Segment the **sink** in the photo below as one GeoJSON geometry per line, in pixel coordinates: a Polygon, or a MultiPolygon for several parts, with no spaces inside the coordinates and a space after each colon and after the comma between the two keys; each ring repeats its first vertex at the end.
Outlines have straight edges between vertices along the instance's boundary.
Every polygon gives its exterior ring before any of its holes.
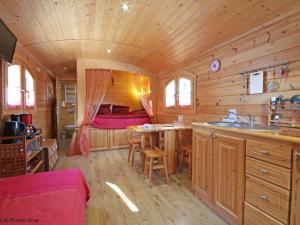
{"type": "Polygon", "coordinates": [[[226,127],[235,128],[245,129],[262,130],[266,130],[268,131],[273,130],[277,130],[280,128],[274,127],[263,125],[254,125],[254,127],[252,127],[247,124],[241,123],[225,122],[208,122],[208,124],[216,126],[226,127]]]}

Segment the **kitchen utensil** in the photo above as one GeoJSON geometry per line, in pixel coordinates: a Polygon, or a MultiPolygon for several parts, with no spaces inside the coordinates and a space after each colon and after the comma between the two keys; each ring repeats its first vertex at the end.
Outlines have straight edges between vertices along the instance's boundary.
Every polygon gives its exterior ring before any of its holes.
{"type": "Polygon", "coordinates": [[[37,130],[34,125],[30,124],[26,125],[26,139],[30,139],[34,137],[36,135],[37,131],[37,130]]]}
{"type": "Polygon", "coordinates": [[[32,124],[32,114],[28,113],[24,114],[21,115],[21,120],[25,125],[32,124]]]}
{"type": "Polygon", "coordinates": [[[295,103],[296,102],[300,102],[300,95],[295,95],[291,97],[291,101],[294,105],[295,103]]]}

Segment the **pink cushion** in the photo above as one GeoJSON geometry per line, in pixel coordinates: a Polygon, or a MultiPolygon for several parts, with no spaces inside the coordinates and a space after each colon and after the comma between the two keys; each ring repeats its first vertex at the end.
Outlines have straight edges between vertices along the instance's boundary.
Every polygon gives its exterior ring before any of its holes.
{"type": "Polygon", "coordinates": [[[115,105],[113,105],[112,110],[112,114],[117,114],[122,113],[126,114],[129,113],[129,106],[115,105]]]}
{"type": "Polygon", "coordinates": [[[145,109],[138,109],[140,110],[135,110],[130,112],[130,114],[135,115],[147,115],[147,111],[146,113],[145,109]]]}
{"type": "Polygon", "coordinates": [[[111,104],[102,104],[99,109],[97,115],[106,115],[111,114],[111,110],[110,107],[111,109],[111,104]]]}

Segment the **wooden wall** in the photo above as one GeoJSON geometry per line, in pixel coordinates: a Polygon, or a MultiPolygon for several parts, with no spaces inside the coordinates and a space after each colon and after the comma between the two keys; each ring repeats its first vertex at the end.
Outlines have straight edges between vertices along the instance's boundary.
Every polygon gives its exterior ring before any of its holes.
{"type": "Polygon", "coordinates": [[[179,71],[188,71],[197,75],[197,81],[196,96],[198,103],[196,109],[196,113],[185,115],[185,122],[190,123],[193,121],[217,121],[226,116],[229,108],[236,108],[239,115],[253,114],[260,123],[265,123],[267,120],[267,105],[271,97],[283,94],[286,98],[296,94],[300,94],[300,14],[296,13],[286,18],[271,22],[246,33],[203,54],[198,56],[196,60],[192,60],[184,65],[176,66],[177,69],[172,69],[159,73],[157,77],[156,98],[157,102],[156,117],[157,122],[172,122],[176,118],[177,114],[169,113],[164,112],[164,107],[163,103],[164,95],[164,86],[168,78],[179,71]],[[268,80],[277,80],[280,84],[280,88],[275,92],[247,96],[248,102],[242,102],[240,99],[242,92],[242,78],[239,72],[243,70],[255,69],[260,67],[283,62],[284,60],[295,61],[290,64],[289,69],[289,76],[287,80],[279,78],[279,68],[276,68],[276,75],[267,77],[268,80]],[[213,57],[220,58],[222,65],[221,71],[215,73],[209,72],[208,66],[213,57]]]}
{"type": "MultiPolygon", "coordinates": [[[[33,116],[33,122],[38,128],[42,128],[43,132],[43,136],[47,138],[51,138],[53,133],[53,129],[54,123],[51,116],[52,111],[53,107],[53,101],[47,101],[47,84],[54,86],[54,81],[52,77],[49,72],[40,65],[37,60],[30,55],[20,44],[18,44],[15,52],[14,59],[22,62],[28,66],[34,77],[36,84],[36,110],[32,112],[33,116]]],[[[9,117],[6,115],[11,113],[1,110],[1,125],[9,117]]],[[[3,95],[3,85],[1,85],[1,95],[3,95]]],[[[1,101],[1,109],[3,109],[3,101],[1,101]]],[[[53,93],[55,93],[55,89],[53,86],[53,93]]]]}
{"type": "Polygon", "coordinates": [[[114,71],[113,70],[112,75],[113,82],[110,82],[107,92],[104,99],[104,103],[129,106],[130,107],[130,111],[143,108],[142,103],[141,105],[140,99],[136,92],[134,84],[131,78],[131,73],[127,72],[118,71],[114,71]]]}

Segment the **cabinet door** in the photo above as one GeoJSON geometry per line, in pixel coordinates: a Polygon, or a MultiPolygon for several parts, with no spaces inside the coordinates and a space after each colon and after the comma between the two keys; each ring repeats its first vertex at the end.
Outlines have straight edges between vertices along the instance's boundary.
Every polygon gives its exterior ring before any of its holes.
{"type": "Polygon", "coordinates": [[[244,166],[245,162],[245,140],[229,136],[215,134],[213,141],[213,201],[215,210],[232,224],[243,224],[243,213],[244,191],[244,176],[245,170],[244,166]]]}
{"type": "Polygon", "coordinates": [[[90,128],[89,129],[89,135],[90,139],[89,143],[90,151],[94,151],[105,150],[109,149],[108,133],[109,131],[104,129],[90,128]]]}
{"type": "Polygon", "coordinates": [[[113,129],[108,131],[111,133],[109,134],[110,148],[111,149],[122,149],[127,148],[129,147],[128,142],[129,138],[129,134],[127,130],[125,129],[113,129]]]}
{"type": "Polygon", "coordinates": [[[291,225],[300,225],[300,148],[299,146],[297,151],[295,148],[294,152],[293,161],[293,170],[292,175],[293,173],[292,184],[292,193],[291,212],[291,225]]]}
{"type": "Polygon", "coordinates": [[[207,203],[207,204],[211,204],[212,196],[212,134],[208,132],[204,132],[199,130],[194,130],[193,135],[193,154],[192,161],[193,159],[192,174],[192,181],[196,196],[207,203]]]}

